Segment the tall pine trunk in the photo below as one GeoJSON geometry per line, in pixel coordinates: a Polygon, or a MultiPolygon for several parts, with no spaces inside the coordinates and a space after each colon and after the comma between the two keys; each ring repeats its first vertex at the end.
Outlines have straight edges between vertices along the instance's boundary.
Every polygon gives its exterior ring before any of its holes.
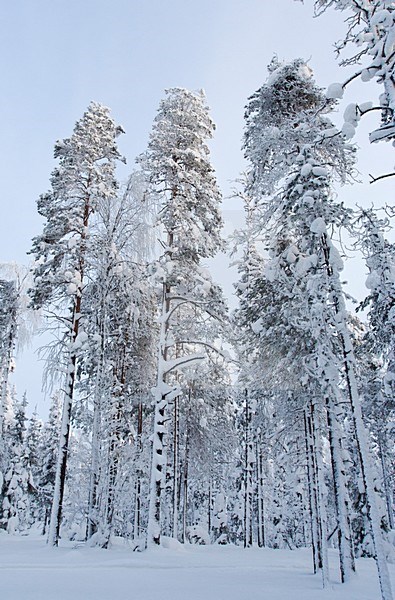
{"type": "Polygon", "coordinates": [[[182,537],[182,541],[184,544],[187,540],[187,533],[188,501],[188,448],[186,448],[185,455],[185,461],[183,471],[183,506],[182,537]]]}
{"type": "MultiPolygon", "coordinates": [[[[48,539],[48,543],[53,546],[58,546],[62,516],[63,503],[65,486],[71,423],[71,414],[74,389],[76,378],[76,364],[77,362],[75,352],[71,352],[69,360],[66,389],[63,406],[60,437],[54,488],[48,539]]],[[[73,317],[71,343],[72,347],[78,335],[79,329],[79,318],[81,306],[81,296],[79,295],[76,299],[73,317]]]]}
{"type": "MultiPolygon", "coordinates": [[[[101,335],[100,351],[98,361],[93,401],[92,447],[91,454],[90,476],[88,502],[87,529],[86,536],[88,540],[97,530],[97,515],[95,514],[97,510],[97,500],[99,481],[100,432],[101,428],[102,396],[103,374],[105,360],[104,353],[104,343],[106,338],[105,325],[102,318],[100,335],[101,335]]],[[[103,305],[102,308],[103,314],[105,314],[103,305]]]]}
{"type": "Polygon", "coordinates": [[[341,441],[339,433],[339,425],[336,414],[336,406],[332,397],[326,398],[328,428],[332,467],[334,486],[334,492],[337,520],[339,551],[341,580],[343,583],[349,580],[352,574],[355,570],[355,562],[350,519],[350,505],[345,475],[344,465],[342,456],[341,441]]]}
{"type": "Polygon", "coordinates": [[[311,530],[311,537],[313,560],[313,570],[315,574],[322,565],[319,535],[318,515],[318,511],[316,491],[316,472],[314,458],[311,416],[307,408],[304,412],[305,437],[306,457],[307,473],[309,504],[310,522],[311,530]]]}
{"type": "MultiPolygon", "coordinates": [[[[72,350],[69,355],[69,359],[67,373],[66,390],[64,400],[62,416],[61,429],[53,498],[49,531],[48,543],[53,546],[57,546],[59,541],[66,476],[70,434],[72,405],[76,380],[76,374],[77,358],[76,354],[75,343],[79,333],[79,326],[81,314],[82,298],[82,283],[84,279],[86,244],[88,225],[91,210],[89,195],[85,200],[83,215],[83,225],[81,235],[81,245],[79,261],[79,271],[81,286],[77,291],[72,311],[72,318],[71,337],[70,341],[72,350]]],[[[86,186],[89,187],[89,180],[86,186]]]]}
{"type": "Polygon", "coordinates": [[[318,419],[318,414],[314,402],[310,404],[311,416],[313,452],[316,472],[315,483],[315,491],[318,514],[318,532],[320,551],[321,554],[319,564],[320,569],[321,567],[322,582],[324,589],[329,585],[329,567],[327,541],[327,524],[326,489],[324,475],[324,468],[322,454],[322,442],[320,429],[318,419]]]}
{"type": "Polygon", "coordinates": [[[328,276],[332,284],[332,289],[334,308],[337,317],[336,321],[343,357],[344,371],[351,408],[357,449],[360,459],[361,473],[366,495],[366,505],[367,517],[370,527],[377,568],[382,600],[393,600],[391,585],[384,547],[379,514],[377,504],[373,473],[373,463],[368,441],[368,437],[363,420],[360,399],[355,372],[355,359],[352,341],[347,325],[347,313],[338,273],[333,268],[331,262],[331,243],[325,232],[321,239],[328,276]]]}

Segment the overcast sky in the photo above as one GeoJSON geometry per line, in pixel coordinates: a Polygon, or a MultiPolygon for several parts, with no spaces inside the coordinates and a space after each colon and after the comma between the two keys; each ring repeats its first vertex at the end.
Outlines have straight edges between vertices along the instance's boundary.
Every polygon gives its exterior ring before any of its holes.
{"type": "MultiPolygon", "coordinates": [[[[165,88],[179,86],[195,90],[203,88],[217,128],[215,140],[211,143],[213,165],[225,196],[229,195],[233,181],[245,167],[240,147],[243,129],[243,110],[249,95],[261,85],[266,76],[266,67],[275,53],[284,60],[301,57],[309,60],[319,84],[326,88],[330,82],[346,79],[347,71],[338,67],[332,47],[345,30],[341,13],[332,11],[317,20],[312,17],[312,0],[303,4],[290,0],[58,0],[17,0],[2,5],[0,55],[3,92],[0,99],[2,121],[0,175],[2,198],[0,226],[0,262],[16,261],[25,264],[32,237],[40,233],[42,225],[36,210],[36,198],[49,188],[49,176],[55,164],[53,157],[54,141],[71,135],[76,120],[80,118],[92,99],[111,107],[113,117],[126,131],[118,143],[129,164],[119,174],[122,179],[133,169],[135,157],[144,150],[155,113],[165,88]]],[[[378,174],[390,168],[391,150],[384,144],[370,147],[367,140],[368,131],[375,128],[376,115],[366,119],[359,131],[357,140],[360,146],[360,170],[365,183],[340,191],[348,204],[391,201],[391,182],[368,186],[368,173],[378,174]]],[[[31,368],[32,354],[18,360],[17,385],[20,394],[26,387],[32,403],[40,402],[39,381],[41,367],[31,368]]],[[[381,90],[376,83],[354,85],[340,106],[339,120],[348,101],[376,99],[381,90]]],[[[223,206],[228,224],[239,220],[236,202],[225,198],[223,206]]],[[[351,283],[353,294],[363,294],[363,267],[351,283]]],[[[224,276],[225,269],[222,262],[215,270],[229,292],[232,275],[224,276]]]]}

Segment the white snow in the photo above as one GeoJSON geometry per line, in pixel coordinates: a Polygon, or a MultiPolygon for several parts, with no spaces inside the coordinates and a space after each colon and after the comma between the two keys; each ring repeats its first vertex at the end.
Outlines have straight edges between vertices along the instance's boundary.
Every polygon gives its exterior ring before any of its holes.
{"type": "Polygon", "coordinates": [[[307,64],[303,64],[299,67],[298,72],[298,74],[302,77],[306,79],[310,79],[312,77],[313,71],[307,64]]]}
{"type": "Polygon", "coordinates": [[[321,177],[328,176],[328,172],[326,168],[324,167],[316,166],[312,168],[312,172],[314,176],[319,177],[321,177]]]}
{"type": "Polygon", "coordinates": [[[67,293],[72,295],[76,293],[78,288],[77,287],[75,284],[76,283],[70,283],[67,287],[67,293]]]}
{"type": "Polygon", "coordinates": [[[318,217],[311,223],[310,227],[310,231],[318,235],[321,235],[326,232],[326,225],[324,220],[320,217],[318,217]]]}
{"type": "Polygon", "coordinates": [[[326,97],[329,99],[340,99],[343,97],[344,91],[343,85],[340,83],[332,83],[328,88],[326,93],[326,97]]]}
{"type": "Polygon", "coordinates": [[[367,102],[362,103],[359,105],[359,109],[362,114],[369,110],[373,108],[373,102],[369,101],[367,102]]]}
{"type": "Polygon", "coordinates": [[[333,137],[339,133],[339,131],[336,127],[332,127],[322,131],[322,133],[321,134],[323,138],[328,138],[333,137]]]}
{"type": "Polygon", "coordinates": [[[374,291],[380,284],[380,277],[377,272],[373,271],[369,273],[366,279],[365,286],[370,290],[374,291]]]}
{"type": "Polygon", "coordinates": [[[374,76],[375,74],[375,70],[373,69],[363,69],[361,73],[361,79],[363,82],[367,82],[371,80],[374,76]]]}
{"type": "MultiPolygon", "coordinates": [[[[324,591],[321,586],[321,576],[312,574],[311,550],[276,550],[227,546],[205,546],[181,545],[176,541],[165,537],[164,547],[151,549],[141,553],[135,552],[124,542],[116,539],[110,551],[71,542],[56,549],[47,547],[43,538],[11,536],[1,531],[0,541],[1,596],[6,600],[121,600],[129,599],[144,600],[237,600],[244,597],[250,600],[378,600],[380,596],[375,565],[372,559],[358,559],[357,573],[348,584],[339,584],[336,552],[330,549],[330,585],[324,591]]],[[[395,566],[389,564],[394,583],[395,579],[395,566]]]]}
{"type": "Polygon", "coordinates": [[[257,321],[253,322],[251,322],[251,327],[252,331],[256,334],[258,334],[261,332],[262,328],[262,318],[259,318],[257,321]]]}
{"type": "Polygon", "coordinates": [[[372,27],[374,27],[379,24],[382,23],[386,23],[387,25],[391,25],[392,23],[392,17],[391,12],[385,9],[381,10],[377,10],[373,15],[370,20],[370,23],[372,27]]]}
{"type": "Polygon", "coordinates": [[[353,125],[356,126],[359,120],[360,120],[360,116],[358,113],[357,109],[357,105],[354,103],[350,103],[346,108],[344,112],[344,121],[353,125]]]}
{"type": "Polygon", "coordinates": [[[355,128],[351,123],[347,122],[345,122],[342,127],[342,132],[345,137],[345,139],[349,139],[353,138],[356,132],[355,128]]]}
{"type": "Polygon", "coordinates": [[[312,165],[309,163],[307,163],[303,165],[300,171],[302,177],[308,177],[310,174],[312,170],[312,165]]]}

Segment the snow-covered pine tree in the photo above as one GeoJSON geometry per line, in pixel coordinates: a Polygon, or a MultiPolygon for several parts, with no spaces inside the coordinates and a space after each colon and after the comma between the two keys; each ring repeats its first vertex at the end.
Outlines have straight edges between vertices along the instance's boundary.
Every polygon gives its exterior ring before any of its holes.
{"type": "MultiPolygon", "coordinates": [[[[195,306],[196,314],[212,311],[213,288],[207,273],[200,265],[201,259],[213,256],[221,245],[220,235],[221,219],[219,211],[220,195],[209,159],[209,150],[205,141],[213,136],[214,124],[209,116],[203,93],[193,93],[181,88],[167,89],[166,96],[162,101],[155,119],[147,151],[139,160],[147,177],[150,192],[156,197],[159,206],[158,221],[164,232],[163,252],[155,268],[156,280],[161,289],[160,328],[157,381],[155,396],[155,409],[148,534],[148,543],[159,544],[162,530],[161,500],[166,468],[166,437],[169,402],[178,395],[178,386],[169,383],[169,376],[183,366],[204,358],[202,352],[176,356],[176,332],[172,331],[172,319],[185,303],[195,306]]],[[[202,340],[193,340],[195,345],[202,340]]]]}
{"type": "MultiPolygon", "coordinates": [[[[308,306],[304,315],[292,299],[298,296],[302,307],[304,297],[310,297],[312,289],[320,290],[316,283],[307,282],[313,269],[326,269],[323,250],[311,244],[310,224],[318,214],[334,226],[339,226],[347,217],[347,212],[340,206],[336,207],[327,200],[330,196],[324,180],[329,172],[344,182],[349,175],[352,165],[353,149],[345,145],[342,136],[333,136],[333,126],[327,116],[330,106],[322,92],[314,83],[311,71],[303,61],[296,60],[287,65],[280,65],[277,60],[271,65],[268,82],[254,94],[246,111],[247,123],[245,138],[245,154],[252,164],[248,174],[247,193],[254,198],[256,209],[255,220],[271,253],[271,260],[267,268],[267,277],[283,286],[282,295],[289,298],[296,310],[295,314],[288,314],[292,324],[303,333],[303,323],[311,320],[308,306]],[[275,196],[266,195],[275,191],[275,196]]],[[[335,420],[336,411],[327,406],[331,438],[334,443],[332,457],[336,488],[342,494],[337,500],[342,579],[348,578],[352,567],[352,554],[344,474],[338,436],[338,424],[335,420]]],[[[325,410],[326,399],[337,402],[338,394],[336,386],[329,391],[321,386],[326,381],[330,388],[334,377],[329,376],[330,366],[326,355],[333,342],[327,346],[326,354],[321,344],[326,335],[317,338],[308,330],[311,345],[309,351],[312,361],[307,378],[313,391],[318,386],[324,400],[319,411],[325,410]],[[320,369],[327,361],[327,374],[314,382],[311,373],[320,369]]],[[[323,482],[320,449],[318,413],[314,401],[310,408],[314,410],[309,428],[314,440],[315,465],[319,487],[317,506],[321,506],[321,552],[326,550],[326,538],[322,528],[326,519],[323,513],[323,482]]],[[[323,282],[320,303],[314,306],[325,307],[331,293],[327,283],[323,282]]],[[[323,559],[324,585],[328,578],[323,559]]]]}
{"type": "MultiPolygon", "coordinates": [[[[34,284],[31,290],[31,303],[34,308],[44,308],[56,319],[64,337],[64,345],[60,352],[65,362],[66,378],[60,444],[52,510],[49,543],[57,546],[60,533],[62,506],[66,473],[71,411],[76,380],[77,360],[79,349],[86,337],[82,326],[83,294],[89,269],[90,231],[99,199],[109,201],[116,195],[118,186],[115,177],[116,162],[122,159],[116,145],[116,139],[122,131],[110,117],[108,109],[96,103],[91,103],[82,118],[77,122],[71,137],[55,144],[55,158],[59,159],[59,166],[53,171],[51,179],[51,190],[38,199],[38,211],[45,220],[43,232],[33,240],[33,247],[30,252],[35,257],[34,284]]],[[[55,364],[55,371],[60,366],[55,364]]]]}
{"type": "Polygon", "coordinates": [[[41,453],[42,445],[42,436],[43,424],[38,415],[36,406],[28,422],[24,442],[24,454],[27,466],[31,475],[29,486],[29,491],[31,496],[30,509],[32,525],[44,522],[45,511],[43,507],[42,498],[39,488],[39,482],[42,466],[42,457],[41,453]]]}
{"type": "MultiPolygon", "coordinates": [[[[246,126],[243,147],[245,156],[252,166],[247,172],[246,193],[253,210],[250,218],[255,221],[260,213],[265,214],[266,201],[270,212],[270,200],[266,199],[276,191],[286,175],[292,171],[295,159],[305,144],[311,143],[312,136],[321,133],[322,141],[315,149],[323,159],[334,167],[337,177],[344,183],[350,168],[350,162],[343,150],[344,143],[339,143],[339,136],[334,135],[334,129],[328,115],[335,101],[326,99],[324,93],[316,84],[312,75],[312,70],[303,59],[296,59],[288,63],[281,63],[275,56],[268,67],[269,75],[267,80],[249,99],[245,111],[246,126]]],[[[354,150],[349,146],[349,153],[354,150]]]]}

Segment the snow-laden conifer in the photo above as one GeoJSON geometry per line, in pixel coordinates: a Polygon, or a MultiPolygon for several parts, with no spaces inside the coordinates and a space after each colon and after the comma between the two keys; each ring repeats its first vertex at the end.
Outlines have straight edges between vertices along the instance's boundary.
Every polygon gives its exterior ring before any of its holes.
{"type": "Polygon", "coordinates": [[[121,158],[116,145],[116,139],[122,131],[110,117],[108,109],[96,103],[91,103],[84,115],[77,123],[71,137],[55,144],[55,156],[60,162],[51,175],[51,190],[38,199],[38,211],[45,220],[42,234],[34,238],[31,253],[36,258],[33,272],[34,284],[31,290],[31,301],[34,308],[46,308],[49,315],[55,315],[65,340],[65,347],[61,350],[66,372],[65,393],[57,474],[55,484],[49,541],[53,545],[58,544],[66,471],[71,411],[76,379],[77,357],[86,337],[83,327],[83,296],[90,265],[90,233],[99,200],[109,201],[116,195],[118,186],[115,177],[115,165],[121,158]]]}
{"type": "MultiPolygon", "coordinates": [[[[247,191],[253,195],[256,211],[255,221],[259,226],[257,236],[261,235],[270,249],[270,259],[266,267],[267,278],[281,287],[294,308],[289,314],[290,323],[310,338],[310,350],[305,360],[306,380],[312,388],[314,414],[326,414],[335,484],[342,578],[347,580],[353,567],[353,558],[348,499],[342,447],[342,433],[339,427],[340,385],[344,375],[352,408],[353,419],[361,460],[372,534],[377,540],[378,565],[382,584],[386,588],[385,563],[375,507],[375,494],[370,473],[370,457],[360,413],[360,402],[355,380],[353,350],[347,326],[347,318],[339,276],[342,266],[339,254],[329,237],[327,227],[338,228],[349,223],[350,213],[340,204],[334,202],[330,186],[334,175],[344,181],[351,174],[353,149],[345,144],[343,135],[327,136],[326,132],[335,130],[327,115],[328,106],[321,91],[321,100],[312,110],[306,110],[305,103],[301,101],[299,113],[293,115],[294,142],[289,151],[286,141],[278,135],[271,145],[278,169],[269,188],[259,182],[267,153],[265,142],[261,153],[258,144],[255,153],[250,154],[250,142],[259,138],[259,127],[268,132],[271,125],[263,110],[260,123],[256,109],[251,112],[255,119],[248,119],[245,140],[246,156],[252,160],[248,176],[247,191]],[[277,192],[272,198],[264,195],[277,184],[277,192]],[[318,405],[316,396],[318,389],[322,399],[318,405]],[[328,142],[333,149],[328,153],[328,142]],[[299,309],[294,301],[298,297],[299,309]]],[[[317,505],[321,515],[321,551],[325,552],[326,540],[322,528],[326,522],[320,448],[316,432],[323,428],[323,415],[315,424],[312,420],[317,482],[319,488],[317,505]]],[[[295,61],[286,67],[280,65],[270,75],[266,88],[270,88],[272,82],[276,85],[281,76],[286,83],[290,69],[299,79],[302,71],[307,89],[311,89],[310,72],[301,69],[301,61],[295,61]]],[[[289,114],[285,110],[284,117],[285,133],[290,130],[289,114]]],[[[328,575],[323,560],[323,580],[325,585],[328,575]]],[[[298,106],[296,88],[294,106],[298,106]]]]}
{"type": "Polygon", "coordinates": [[[161,291],[160,324],[157,381],[155,392],[155,414],[148,531],[148,543],[159,543],[162,530],[161,501],[166,469],[166,438],[169,402],[178,395],[178,386],[169,380],[171,374],[193,363],[204,359],[204,339],[191,339],[191,351],[178,353],[177,334],[172,328],[172,322],[185,305],[192,306],[197,320],[204,314],[214,314],[218,310],[217,289],[206,270],[201,265],[201,258],[212,257],[221,246],[220,234],[221,220],[219,205],[221,197],[209,159],[209,151],[206,141],[213,136],[214,124],[209,116],[203,93],[193,93],[181,88],[167,90],[156,116],[146,153],[139,159],[148,180],[150,193],[156,198],[159,206],[158,221],[163,231],[162,253],[154,268],[154,278],[161,291]]]}

